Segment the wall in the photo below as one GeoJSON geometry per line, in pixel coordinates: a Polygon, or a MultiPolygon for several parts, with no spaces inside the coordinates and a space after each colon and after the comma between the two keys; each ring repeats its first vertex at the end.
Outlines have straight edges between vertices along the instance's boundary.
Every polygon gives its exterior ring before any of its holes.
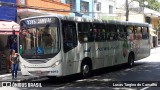
{"type": "Polygon", "coordinates": [[[116,3],[114,0],[96,0],[98,1],[94,3],[94,6],[95,18],[100,19],[115,19],[115,15],[116,3]],[[96,11],[96,5],[99,1],[101,4],[101,11],[96,11]],[[109,5],[113,6],[113,14],[109,14],[109,5]]]}
{"type": "MultiPolygon", "coordinates": [[[[53,1],[49,0],[26,0],[27,7],[28,6],[40,7],[44,8],[57,9],[69,11],[70,9],[69,5],[68,4],[64,4],[60,2],[60,0],[53,1]]],[[[48,11],[46,12],[51,12],[64,15],[69,15],[69,12],[60,12],[52,11],[48,11]]]]}
{"type": "Polygon", "coordinates": [[[158,28],[159,18],[158,17],[154,17],[154,19],[152,16],[151,20],[152,18],[151,23],[154,29],[157,28],[158,28]]]}
{"type": "MultiPolygon", "coordinates": [[[[0,20],[9,20],[16,21],[16,7],[2,6],[4,5],[0,6],[0,20]]],[[[10,3],[15,3],[16,5],[16,0],[0,0],[1,2],[10,3]]]]}
{"type": "Polygon", "coordinates": [[[35,8],[36,9],[22,8],[18,8],[17,10],[18,14],[17,12],[18,16],[20,16],[22,18],[33,16],[42,15],[54,14],[67,15],[68,17],[69,13],[70,12],[58,12],[58,10],[64,11],[68,11],[70,10],[70,6],[68,4],[64,4],[59,1],[61,0],[53,0],[55,1],[51,0],[17,0],[17,4],[20,5],[28,6],[29,7],[31,6],[35,8]],[[45,10],[40,10],[40,8],[43,9],[45,10]]]}
{"type": "Polygon", "coordinates": [[[0,35],[0,44],[1,42],[0,46],[1,44],[1,49],[5,50],[4,49],[4,48],[7,44],[8,35],[0,35]]]}
{"type": "Polygon", "coordinates": [[[134,22],[144,23],[145,21],[144,14],[132,14],[134,15],[129,15],[129,21],[134,22]]]}

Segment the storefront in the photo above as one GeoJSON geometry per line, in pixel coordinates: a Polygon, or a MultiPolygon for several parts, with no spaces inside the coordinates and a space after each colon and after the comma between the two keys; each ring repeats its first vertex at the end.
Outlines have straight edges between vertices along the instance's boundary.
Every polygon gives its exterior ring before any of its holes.
{"type": "Polygon", "coordinates": [[[158,42],[157,41],[158,36],[157,38],[156,30],[155,30],[151,28],[149,29],[150,33],[151,36],[150,37],[150,42],[151,48],[156,47],[157,47],[158,43],[157,45],[158,42]]]}
{"type": "Polygon", "coordinates": [[[20,25],[13,21],[0,21],[0,53],[1,51],[0,55],[1,53],[0,57],[1,55],[0,59],[1,57],[0,64],[0,69],[2,69],[6,68],[5,63],[6,58],[4,52],[6,45],[9,49],[12,44],[12,40],[16,38],[18,39],[17,37],[19,33],[20,25]],[[11,38],[13,35],[15,38],[11,38]]]}

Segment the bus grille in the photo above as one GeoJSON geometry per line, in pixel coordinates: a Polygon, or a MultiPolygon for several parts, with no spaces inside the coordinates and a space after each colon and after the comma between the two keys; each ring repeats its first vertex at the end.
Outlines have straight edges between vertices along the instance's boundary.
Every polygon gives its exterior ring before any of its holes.
{"type": "Polygon", "coordinates": [[[47,74],[51,71],[45,71],[41,72],[37,71],[29,71],[30,74],[37,76],[42,76],[49,75],[47,74]]]}
{"type": "Polygon", "coordinates": [[[45,60],[30,60],[26,61],[32,64],[42,64],[48,62],[45,60]]]}

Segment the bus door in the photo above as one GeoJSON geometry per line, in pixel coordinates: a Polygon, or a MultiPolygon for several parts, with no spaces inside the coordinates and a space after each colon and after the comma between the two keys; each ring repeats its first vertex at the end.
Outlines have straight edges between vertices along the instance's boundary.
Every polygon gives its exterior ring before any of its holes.
{"type": "Polygon", "coordinates": [[[71,74],[75,73],[77,67],[75,66],[78,66],[78,61],[76,58],[77,53],[76,55],[77,49],[76,50],[77,43],[77,39],[76,26],[75,22],[67,21],[62,21],[62,28],[63,44],[64,58],[66,65],[66,69],[65,67],[66,74],[71,74]]]}
{"type": "Polygon", "coordinates": [[[107,27],[108,33],[107,38],[108,44],[107,45],[108,53],[107,51],[108,56],[107,54],[108,58],[107,63],[108,61],[107,66],[111,66],[115,64],[116,60],[116,56],[115,58],[116,54],[116,50],[115,49],[117,46],[116,42],[117,42],[116,30],[116,26],[112,24],[108,24],[107,27]]]}
{"type": "MultiPolygon", "coordinates": [[[[141,50],[140,46],[141,48],[141,43],[143,43],[142,38],[141,27],[136,26],[134,27],[135,33],[135,39],[134,37],[135,41],[134,39],[135,45],[134,50],[137,57],[137,59],[141,59],[142,57],[142,56],[141,52],[142,54],[141,50]]],[[[144,46],[144,45],[143,44],[143,46],[144,46]]]]}
{"type": "Polygon", "coordinates": [[[93,23],[93,31],[94,37],[93,37],[95,41],[94,45],[95,49],[94,56],[95,58],[96,68],[100,68],[104,67],[104,61],[108,59],[105,59],[107,50],[106,49],[105,34],[106,31],[105,26],[103,23],[93,23]]]}
{"type": "Polygon", "coordinates": [[[127,31],[125,26],[123,25],[117,25],[117,45],[118,45],[116,49],[116,52],[117,50],[116,56],[118,60],[118,64],[121,64],[127,62],[128,58],[127,56],[128,54],[128,47],[129,49],[128,45],[129,47],[127,40],[127,31]]]}

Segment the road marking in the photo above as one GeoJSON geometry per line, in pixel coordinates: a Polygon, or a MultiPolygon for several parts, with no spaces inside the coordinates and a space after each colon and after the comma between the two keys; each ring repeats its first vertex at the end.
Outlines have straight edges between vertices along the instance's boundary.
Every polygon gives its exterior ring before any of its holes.
{"type": "Polygon", "coordinates": [[[4,75],[0,75],[0,78],[5,78],[3,77],[11,76],[11,74],[6,74],[4,75]]]}
{"type": "MultiPolygon", "coordinates": [[[[11,73],[9,74],[0,75],[0,78],[5,78],[3,77],[11,76],[11,73]]],[[[17,76],[20,72],[19,70],[17,73],[17,76]]]]}
{"type": "Polygon", "coordinates": [[[145,87],[139,90],[145,90],[151,87],[145,87]]]}
{"type": "Polygon", "coordinates": [[[66,86],[62,87],[56,88],[54,90],[64,89],[65,87],[66,86]]]}

